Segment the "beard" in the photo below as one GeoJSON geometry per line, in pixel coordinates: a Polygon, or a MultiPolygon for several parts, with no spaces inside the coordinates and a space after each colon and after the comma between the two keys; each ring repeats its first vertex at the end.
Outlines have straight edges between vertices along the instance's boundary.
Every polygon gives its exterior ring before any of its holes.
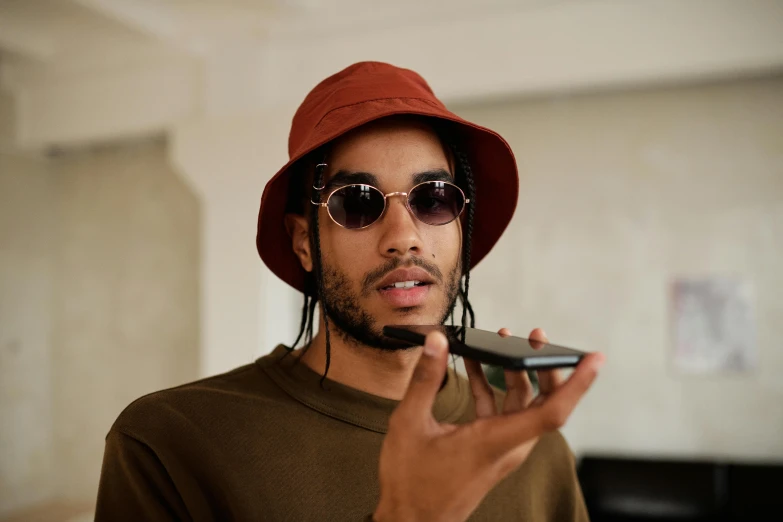
{"type": "MultiPolygon", "coordinates": [[[[336,326],[338,335],[347,343],[358,344],[385,350],[399,350],[413,348],[410,344],[386,337],[374,317],[360,306],[359,295],[351,289],[351,283],[346,274],[336,268],[324,265],[324,298],[328,312],[328,319],[336,326]]],[[[420,267],[428,272],[445,285],[446,295],[437,324],[443,324],[453,311],[458,296],[461,267],[461,260],[457,262],[444,282],[442,274],[437,266],[419,258],[412,258],[409,264],[420,267]]],[[[361,297],[368,297],[375,290],[373,284],[392,271],[404,265],[400,258],[395,258],[363,277],[361,297]]],[[[415,308],[402,308],[400,312],[407,313],[413,312],[415,308]]]]}

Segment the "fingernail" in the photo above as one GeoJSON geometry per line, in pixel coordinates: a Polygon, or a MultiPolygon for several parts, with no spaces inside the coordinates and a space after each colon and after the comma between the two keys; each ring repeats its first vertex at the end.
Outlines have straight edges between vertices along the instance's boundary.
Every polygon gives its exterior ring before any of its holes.
{"type": "Polygon", "coordinates": [[[424,354],[430,357],[435,357],[439,355],[440,351],[440,347],[434,343],[425,344],[423,350],[424,354]]]}
{"type": "Polygon", "coordinates": [[[602,353],[598,353],[598,355],[596,363],[596,369],[600,369],[604,364],[606,359],[604,354],[602,353]]]}
{"type": "Polygon", "coordinates": [[[423,349],[424,354],[430,357],[436,357],[440,355],[444,348],[445,342],[445,338],[442,338],[442,334],[433,333],[429,335],[425,342],[423,349]]]}
{"type": "Polygon", "coordinates": [[[545,330],[541,329],[541,332],[544,338],[548,339],[548,336],[545,330]]]}

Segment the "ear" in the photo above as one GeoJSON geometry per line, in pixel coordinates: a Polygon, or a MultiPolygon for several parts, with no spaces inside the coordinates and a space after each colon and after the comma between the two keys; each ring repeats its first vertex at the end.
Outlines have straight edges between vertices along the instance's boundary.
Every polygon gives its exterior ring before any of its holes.
{"type": "Polygon", "coordinates": [[[292,247],[294,252],[298,257],[303,268],[308,272],[313,271],[313,263],[310,249],[309,230],[309,225],[306,217],[299,215],[290,213],[285,215],[285,223],[286,229],[292,241],[292,247]]]}

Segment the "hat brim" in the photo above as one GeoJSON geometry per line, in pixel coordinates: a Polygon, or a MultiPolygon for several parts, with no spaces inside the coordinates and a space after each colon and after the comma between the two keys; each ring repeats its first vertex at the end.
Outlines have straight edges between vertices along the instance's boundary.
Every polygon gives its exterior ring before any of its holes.
{"type": "Polygon", "coordinates": [[[305,292],[305,271],[293,250],[292,243],[285,225],[285,217],[291,168],[305,155],[348,132],[367,123],[386,117],[405,114],[431,117],[453,123],[455,131],[460,137],[461,149],[467,154],[473,174],[476,192],[474,202],[474,222],[471,253],[471,268],[475,267],[493,248],[510,222],[517,204],[519,186],[516,162],[509,146],[501,136],[490,130],[462,119],[452,113],[425,100],[416,98],[396,98],[393,104],[384,99],[362,102],[366,109],[366,104],[376,104],[371,110],[355,111],[338,109],[329,113],[315,128],[307,141],[309,146],[295,152],[288,163],[279,170],[266,186],[262,196],[259,213],[256,245],[261,258],[270,270],[284,281],[299,291],[305,292]]]}

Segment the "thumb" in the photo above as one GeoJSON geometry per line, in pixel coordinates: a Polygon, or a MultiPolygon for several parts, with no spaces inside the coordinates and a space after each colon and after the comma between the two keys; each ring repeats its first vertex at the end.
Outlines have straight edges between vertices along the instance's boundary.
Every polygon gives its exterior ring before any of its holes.
{"type": "Polygon", "coordinates": [[[398,407],[399,413],[410,421],[414,421],[424,419],[432,415],[432,409],[435,398],[443,382],[447,364],[448,344],[445,336],[440,332],[434,331],[427,335],[420,358],[417,364],[405,395],[398,407]]]}

